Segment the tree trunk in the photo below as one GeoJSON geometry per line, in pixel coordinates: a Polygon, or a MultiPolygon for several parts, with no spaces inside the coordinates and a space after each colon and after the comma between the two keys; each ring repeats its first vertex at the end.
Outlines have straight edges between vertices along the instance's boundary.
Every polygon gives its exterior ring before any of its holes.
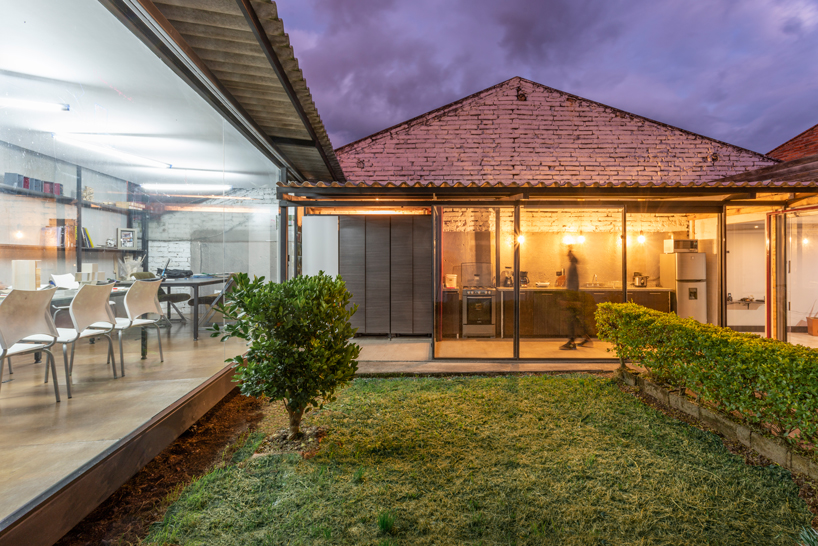
{"type": "Polygon", "coordinates": [[[289,417],[289,434],[288,439],[292,440],[297,438],[301,436],[300,426],[301,422],[304,412],[304,408],[296,410],[291,410],[287,405],[285,400],[285,407],[287,410],[289,417]]]}

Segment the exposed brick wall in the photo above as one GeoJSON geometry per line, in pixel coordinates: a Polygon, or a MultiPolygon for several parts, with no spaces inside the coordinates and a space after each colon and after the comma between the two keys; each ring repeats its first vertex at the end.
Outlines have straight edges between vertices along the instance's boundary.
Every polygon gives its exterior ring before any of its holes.
{"type": "MultiPolygon", "coordinates": [[[[531,209],[523,211],[521,218],[521,233],[543,232],[574,233],[602,233],[621,232],[621,215],[618,211],[604,210],[594,210],[572,211],[531,209]]],[[[443,232],[494,232],[496,220],[494,210],[486,208],[444,208],[443,218],[443,232]]],[[[646,233],[667,233],[687,230],[690,219],[686,214],[628,214],[628,231],[640,231],[646,233]]],[[[502,210],[501,215],[501,232],[506,233],[513,233],[513,216],[511,210],[502,210]]]]}
{"type": "Polygon", "coordinates": [[[766,155],[784,161],[789,161],[809,156],[818,154],[818,124],[776,148],[766,155]]]}
{"type": "Polygon", "coordinates": [[[349,181],[367,184],[489,184],[493,185],[516,184],[691,184],[715,179],[774,164],[772,160],[760,154],[630,114],[567,94],[521,78],[513,79],[337,150],[337,154],[349,181]]]}

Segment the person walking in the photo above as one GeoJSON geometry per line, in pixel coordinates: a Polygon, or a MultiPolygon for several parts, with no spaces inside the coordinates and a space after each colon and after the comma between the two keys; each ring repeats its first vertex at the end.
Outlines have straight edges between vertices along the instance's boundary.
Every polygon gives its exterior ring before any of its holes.
{"type": "Polygon", "coordinates": [[[578,260],[574,254],[571,246],[569,246],[567,256],[569,260],[569,265],[566,274],[566,298],[567,306],[571,315],[570,324],[570,338],[564,345],[560,346],[560,350],[576,350],[578,346],[583,346],[590,345],[591,341],[588,331],[584,309],[584,298],[579,288],[578,260]],[[579,337],[583,337],[582,341],[576,344],[575,340],[579,337]]]}

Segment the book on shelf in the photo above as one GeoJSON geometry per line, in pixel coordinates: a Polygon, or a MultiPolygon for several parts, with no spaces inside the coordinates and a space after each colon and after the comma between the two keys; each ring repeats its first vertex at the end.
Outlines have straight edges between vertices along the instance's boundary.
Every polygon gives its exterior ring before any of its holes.
{"type": "Polygon", "coordinates": [[[64,187],[62,183],[50,182],[26,176],[16,173],[4,173],[3,181],[3,185],[20,189],[25,189],[60,196],[64,195],[64,187]]]}

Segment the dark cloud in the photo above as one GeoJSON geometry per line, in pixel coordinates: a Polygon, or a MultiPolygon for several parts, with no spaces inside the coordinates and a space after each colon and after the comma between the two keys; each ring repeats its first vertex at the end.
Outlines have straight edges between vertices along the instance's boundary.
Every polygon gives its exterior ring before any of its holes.
{"type": "Polygon", "coordinates": [[[764,153],[818,122],[818,64],[814,60],[818,45],[818,4],[812,0],[649,1],[645,0],[413,0],[278,0],[277,5],[334,146],[340,146],[517,75],[601,102],[764,153]]]}

